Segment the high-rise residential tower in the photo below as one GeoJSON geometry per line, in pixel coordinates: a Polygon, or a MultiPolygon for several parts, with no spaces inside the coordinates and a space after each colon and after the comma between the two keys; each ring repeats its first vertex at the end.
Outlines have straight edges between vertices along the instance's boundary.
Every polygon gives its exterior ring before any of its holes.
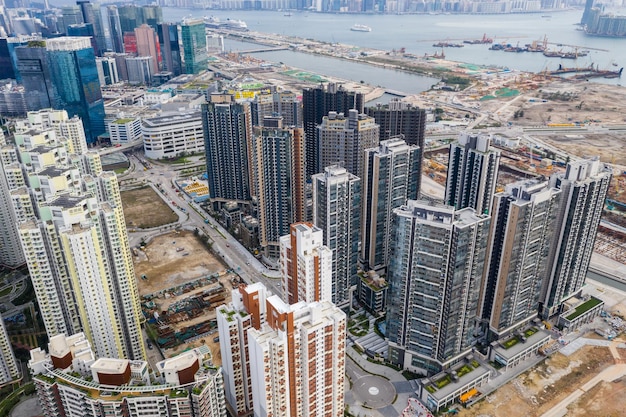
{"type": "Polygon", "coordinates": [[[94,52],[88,38],[78,37],[60,37],[30,44],[26,46],[16,48],[19,69],[25,89],[36,98],[37,105],[31,109],[51,108],[64,109],[71,116],[79,116],[83,122],[88,143],[95,143],[99,134],[104,133],[104,109],[94,52]]]}
{"type": "Polygon", "coordinates": [[[208,56],[206,48],[207,44],[205,26],[203,19],[189,19],[182,22],[180,26],[181,30],[181,39],[183,48],[184,68],[186,74],[197,74],[208,69],[208,56]]]}
{"type": "Polygon", "coordinates": [[[479,311],[479,298],[484,265],[490,219],[488,215],[477,215],[472,208],[456,210],[452,207],[420,201],[409,200],[407,204],[394,210],[393,230],[391,236],[391,253],[387,275],[390,288],[388,294],[386,312],[386,335],[389,341],[389,361],[406,369],[435,373],[458,360],[471,351],[476,340],[479,311]]]}
{"type": "MultiPolygon", "coordinates": [[[[17,217],[13,209],[10,194],[10,184],[7,178],[7,174],[5,169],[16,165],[17,161],[17,154],[14,152],[6,152],[2,151],[0,154],[0,265],[11,268],[19,267],[25,263],[24,255],[21,249],[19,237],[17,229],[17,217]]],[[[4,133],[0,127],[0,148],[5,147],[6,143],[4,133]]]]}
{"type": "Polygon", "coordinates": [[[444,203],[459,209],[469,207],[473,208],[479,213],[489,213],[495,192],[500,156],[500,151],[490,148],[490,137],[486,135],[479,135],[467,133],[461,133],[456,144],[451,142],[444,203]]]}
{"type": "Polygon", "coordinates": [[[250,363],[248,329],[253,328],[259,330],[266,321],[266,300],[268,296],[266,288],[261,282],[250,285],[242,286],[232,291],[232,300],[229,305],[220,307],[216,310],[221,352],[231,352],[232,354],[222,355],[222,363],[224,379],[224,388],[226,400],[232,414],[236,416],[246,415],[251,412],[253,406],[251,368],[254,364],[250,363]]]}
{"type": "MultiPolygon", "coordinates": [[[[395,98],[385,105],[377,104],[376,106],[366,107],[365,112],[369,116],[374,118],[379,127],[379,136],[381,141],[390,139],[396,137],[401,137],[410,145],[418,145],[422,151],[420,159],[419,172],[422,172],[422,166],[424,143],[426,120],[426,111],[400,99],[395,98]]],[[[421,185],[421,174],[418,178],[418,190],[421,185]]]]}
{"type": "Polygon", "coordinates": [[[561,190],[561,200],[549,262],[550,271],[544,285],[542,299],[542,316],[547,317],[558,313],[563,301],[579,292],[584,283],[593,250],[598,227],[612,173],[611,169],[597,158],[568,163],[565,173],[553,174],[550,179],[550,185],[561,190]]]}
{"type": "Polygon", "coordinates": [[[306,303],[286,304],[277,296],[270,296],[267,301],[267,322],[259,330],[253,329],[248,330],[254,416],[295,417],[305,416],[316,417],[339,417],[344,415],[346,315],[329,301],[306,303]]]}
{"type": "Polygon", "coordinates": [[[0,387],[15,381],[20,378],[21,374],[19,364],[13,352],[10,340],[8,336],[2,315],[0,315],[0,387]]]}
{"type": "Polygon", "coordinates": [[[547,182],[531,180],[509,184],[504,192],[495,194],[493,208],[481,302],[481,313],[491,340],[502,338],[537,317],[541,293],[542,285],[548,271],[548,258],[553,239],[559,204],[560,191],[549,186],[547,182]]]}
{"type": "Polygon", "coordinates": [[[223,94],[215,94],[211,96],[211,102],[202,105],[202,111],[209,191],[211,200],[215,203],[221,203],[231,200],[247,204],[250,200],[253,190],[251,190],[252,184],[250,160],[252,141],[252,129],[249,103],[236,103],[233,95],[223,94]]]}
{"type": "Polygon", "coordinates": [[[332,251],[323,244],[323,231],[309,223],[297,223],[291,225],[289,234],[280,238],[280,266],[283,279],[284,302],[291,304],[301,301],[309,303],[315,301],[332,300],[332,266],[333,260],[332,251]]]}
{"type": "Polygon", "coordinates": [[[343,167],[335,166],[325,167],[324,173],[317,174],[312,177],[313,193],[313,223],[323,231],[324,243],[333,253],[332,278],[332,302],[340,308],[350,305],[352,289],[357,285],[357,271],[359,251],[361,204],[361,181],[357,176],[350,173],[343,167]]]}
{"type": "Polygon", "coordinates": [[[337,164],[344,166],[346,170],[360,178],[363,178],[364,150],[378,146],[379,140],[379,128],[374,119],[364,114],[359,114],[357,110],[351,109],[346,117],[340,113],[331,112],[323,118],[321,124],[317,126],[318,156],[318,163],[317,172],[321,174],[326,166],[337,164]]]}
{"type": "Polygon", "coordinates": [[[379,147],[365,150],[364,175],[362,182],[362,196],[361,257],[365,270],[383,271],[388,263],[388,256],[392,214],[393,209],[400,207],[408,200],[417,199],[419,191],[418,187],[420,152],[420,148],[416,145],[407,145],[405,141],[398,138],[382,141],[379,147]]]}
{"type": "Polygon", "coordinates": [[[356,109],[359,114],[363,113],[365,98],[364,94],[348,91],[334,83],[330,83],[325,86],[321,85],[317,87],[304,89],[302,102],[303,106],[303,125],[305,133],[306,177],[308,181],[311,176],[317,173],[320,166],[319,161],[319,152],[316,134],[317,125],[321,124],[323,116],[328,116],[329,112],[333,111],[339,113],[348,114],[349,110],[356,109]]]}
{"type": "MultiPolygon", "coordinates": [[[[85,332],[98,353],[111,357],[138,359],[146,357],[140,326],[142,317],[117,179],[114,173],[103,172],[98,153],[69,154],[74,150],[73,140],[57,136],[52,127],[38,131],[24,122],[24,131],[17,130],[14,136],[21,166],[26,175],[24,185],[12,190],[13,207],[20,222],[18,229],[21,243],[39,304],[44,325],[49,336],[65,333],[85,332]]],[[[33,120],[50,120],[35,113],[33,120]]],[[[85,143],[77,149],[87,148],[85,143]]]]}
{"type": "Polygon", "coordinates": [[[259,227],[259,242],[264,256],[277,262],[280,253],[279,238],[289,233],[290,224],[303,221],[305,214],[304,189],[304,143],[303,132],[301,128],[282,128],[282,117],[272,117],[271,122],[267,121],[264,127],[255,127],[253,134],[253,143],[252,150],[258,211],[259,227]]]}

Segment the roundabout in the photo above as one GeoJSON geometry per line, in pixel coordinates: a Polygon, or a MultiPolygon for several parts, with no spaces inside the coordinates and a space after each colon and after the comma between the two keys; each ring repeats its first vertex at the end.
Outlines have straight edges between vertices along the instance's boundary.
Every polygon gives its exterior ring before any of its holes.
{"type": "Polygon", "coordinates": [[[387,380],[379,376],[371,375],[366,375],[358,378],[353,384],[352,391],[357,399],[365,406],[372,409],[379,409],[392,404],[396,395],[396,391],[393,385],[387,380]]]}

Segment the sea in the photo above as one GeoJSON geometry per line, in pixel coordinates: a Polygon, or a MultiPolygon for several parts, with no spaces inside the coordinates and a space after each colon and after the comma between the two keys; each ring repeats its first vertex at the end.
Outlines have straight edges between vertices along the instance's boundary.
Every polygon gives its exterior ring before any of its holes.
{"type": "MultiPolygon", "coordinates": [[[[197,17],[214,16],[221,20],[236,19],[245,21],[251,31],[264,32],[389,51],[405,48],[406,52],[417,55],[432,54],[442,49],[432,46],[438,42],[462,43],[466,40],[480,39],[484,36],[491,38],[497,43],[523,46],[547,38],[549,49],[568,51],[588,51],[588,55],[577,59],[548,58],[539,53],[515,53],[489,50],[489,44],[466,44],[460,48],[445,48],[446,59],[473,64],[535,72],[556,70],[561,63],[564,67],[586,67],[592,64],[603,70],[617,70],[626,65],[626,38],[604,38],[585,35],[578,26],[583,13],[582,9],[542,13],[486,15],[424,14],[382,15],[360,14],[331,14],[307,12],[198,10],[163,8],[164,21],[176,22],[187,16],[197,17]],[[355,24],[368,25],[371,32],[356,32],[349,29],[355,24]]],[[[255,54],[258,58],[284,64],[320,74],[366,83],[412,94],[427,90],[437,81],[432,78],[345,60],[316,56],[296,51],[274,51],[255,54]]],[[[230,40],[225,42],[225,50],[234,52],[253,49],[256,45],[245,42],[230,40]]],[[[589,81],[609,85],[621,85],[622,78],[610,79],[596,78],[589,81]]]]}

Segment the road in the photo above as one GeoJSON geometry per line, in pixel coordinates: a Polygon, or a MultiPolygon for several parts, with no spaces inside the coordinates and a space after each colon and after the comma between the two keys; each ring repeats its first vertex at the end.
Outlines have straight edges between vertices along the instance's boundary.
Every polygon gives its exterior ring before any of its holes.
{"type": "MultiPolygon", "coordinates": [[[[157,163],[152,163],[150,169],[144,171],[140,159],[134,156],[129,159],[134,167],[128,174],[121,177],[121,179],[128,179],[132,178],[138,181],[145,181],[159,188],[164,196],[164,200],[179,216],[179,221],[183,228],[192,229],[196,228],[204,234],[209,237],[213,251],[223,259],[229,267],[235,271],[246,283],[262,282],[270,292],[282,296],[280,272],[270,270],[245,248],[210,216],[196,203],[189,197],[181,192],[176,194],[175,190],[178,173],[174,171],[170,165],[157,163]],[[207,218],[209,223],[204,223],[207,218]],[[184,213],[181,208],[185,209],[184,213]]],[[[136,246],[143,237],[160,235],[160,230],[150,232],[143,232],[129,233],[130,246],[136,246]]]]}

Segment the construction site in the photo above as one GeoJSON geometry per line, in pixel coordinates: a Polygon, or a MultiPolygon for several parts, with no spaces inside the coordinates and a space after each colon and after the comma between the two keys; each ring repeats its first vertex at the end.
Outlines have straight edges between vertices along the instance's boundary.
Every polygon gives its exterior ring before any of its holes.
{"type": "Polygon", "coordinates": [[[217,335],[216,308],[230,301],[232,288],[240,284],[240,278],[222,263],[192,231],[176,231],[153,238],[140,249],[135,257],[135,269],[143,314],[147,322],[147,330],[150,340],[149,349],[153,343],[161,349],[166,357],[172,356],[186,349],[204,344],[211,349],[214,365],[220,365],[221,359],[217,335]]]}

